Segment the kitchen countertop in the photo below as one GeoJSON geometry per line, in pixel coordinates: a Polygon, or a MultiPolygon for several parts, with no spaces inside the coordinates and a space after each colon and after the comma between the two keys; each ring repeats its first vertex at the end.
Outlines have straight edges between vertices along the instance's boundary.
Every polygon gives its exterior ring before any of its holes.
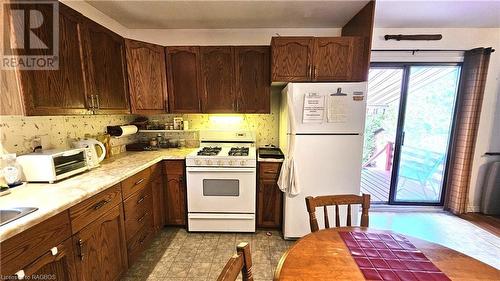
{"type": "Polygon", "coordinates": [[[37,207],[38,210],[21,218],[6,224],[0,227],[0,242],[4,241],[13,236],[65,210],[122,181],[138,172],[147,168],[163,160],[177,160],[184,159],[187,155],[198,148],[183,148],[181,149],[164,149],[156,151],[130,152],[125,152],[102,162],[100,167],[76,176],[61,181],[53,184],[31,183],[12,189],[10,194],[0,197],[0,205],[2,209],[16,207],[37,207]]]}

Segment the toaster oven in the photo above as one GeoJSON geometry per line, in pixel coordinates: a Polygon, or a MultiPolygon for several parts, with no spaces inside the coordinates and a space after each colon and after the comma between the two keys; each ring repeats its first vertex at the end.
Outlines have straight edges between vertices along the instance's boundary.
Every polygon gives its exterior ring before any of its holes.
{"type": "Polygon", "coordinates": [[[86,157],[86,148],[78,148],[74,149],[60,149],[44,150],[23,155],[18,156],[17,161],[22,168],[24,179],[28,182],[47,182],[51,183],[77,174],[85,171],[89,169],[86,157]]]}

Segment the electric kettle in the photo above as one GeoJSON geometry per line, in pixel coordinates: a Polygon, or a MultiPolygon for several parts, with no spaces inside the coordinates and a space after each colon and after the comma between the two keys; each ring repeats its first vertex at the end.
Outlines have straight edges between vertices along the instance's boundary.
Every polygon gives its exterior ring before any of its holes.
{"type": "Polygon", "coordinates": [[[76,148],[86,148],[87,153],[86,153],[88,168],[91,169],[99,166],[99,163],[105,158],[106,154],[106,149],[103,143],[95,139],[89,138],[84,139],[73,142],[73,146],[76,148]]]}

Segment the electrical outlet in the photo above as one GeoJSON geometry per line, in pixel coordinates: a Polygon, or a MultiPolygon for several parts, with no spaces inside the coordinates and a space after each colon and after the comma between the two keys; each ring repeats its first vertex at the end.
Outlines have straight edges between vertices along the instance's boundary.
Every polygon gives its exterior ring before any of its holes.
{"type": "Polygon", "coordinates": [[[42,137],[36,136],[32,138],[31,143],[31,147],[33,151],[37,148],[41,148],[42,146],[42,142],[41,138],[42,137]]]}

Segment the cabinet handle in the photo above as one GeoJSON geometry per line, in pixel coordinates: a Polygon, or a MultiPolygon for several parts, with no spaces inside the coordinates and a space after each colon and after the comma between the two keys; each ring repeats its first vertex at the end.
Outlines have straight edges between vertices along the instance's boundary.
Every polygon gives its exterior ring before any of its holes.
{"type": "Polygon", "coordinates": [[[182,175],[181,177],[180,175],[179,179],[179,183],[183,183],[184,180],[182,175]]]}
{"type": "Polygon", "coordinates": [[[56,256],[58,253],[58,248],[56,247],[54,247],[50,249],[51,254],[54,256],[56,256]]]}
{"type": "Polygon", "coordinates": [[[107,200],[101,200],[100,202],[96,203],[93,207],[94,210],[97,210],[101,208],[108,203],[110,202],[107,200]]]}
{"type": "Polygon", "coordinates": [[[94,109],[94,102],[93,95],[91,95],[88,97],[89,109],[88,107],[89,111],[93,111],[94,109]]]}
{"type": "Polygon", "coordinates": [[[146,197],[147,199],[147,196],[143,196],[137,201],[137,205],[138,204],[142,203],[145,199],[146,197]]]}
{"type": "Polygon", "coordinates": [[[134,185],[138,185],[144,181],[144,178],[141,178],[141,179],[134,183],[134,185]]]}
{"type": "Polygon", "coordinates": [[[142,245],[147,237],[149,235],[147,234],[142,237],[141,238],[139,241],[139,245],[140,243],[142,245]]]}
{"type": "Polygon", "coordinates": [[[21,280],[25,278],[25,274],[24,270],[20,270],[14,274],[17,278],[17,279],[21,280]]]}
{"type": "Polygon", "coordinates": [[[80,260],[83,261],[84,259],[84,242],[80,239],[78,240],[79,254],[80,260]]]}
{"type": "Polygon", "coordinates": [[[317,76],[317,67],[315,66],[313,67],[314,71],[313,69],[314,73],[314,77],[316,80],[317,76]]]}
{"type": "Polygon", "coordinates": [[[96,97],[97,109],[100,109],[100,106],[99,95],[96,95],[96,97]]]}
{"type": "Polygon", "coordinates": [[[309,65],[309,70],[308,68],[309,76],[311,79],[312,77],[312,67],[313,66],[309,65]]]}
{"type": "Polygon", "coordinates": [[[148,215],[148,212],[145,213],[136,221],[141,222],[145,219],[146,215],[148,215]]]}

